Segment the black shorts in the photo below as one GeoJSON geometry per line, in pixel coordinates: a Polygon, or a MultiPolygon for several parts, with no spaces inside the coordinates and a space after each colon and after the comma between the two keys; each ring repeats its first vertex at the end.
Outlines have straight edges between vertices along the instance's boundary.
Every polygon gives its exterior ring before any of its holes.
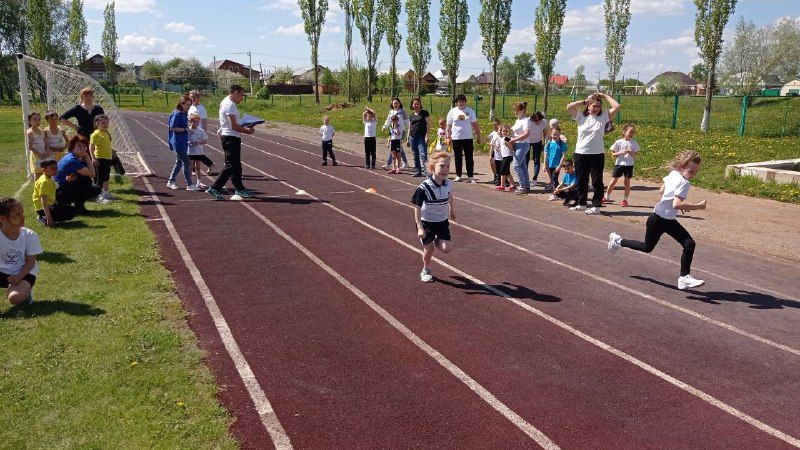
{"type": "Polygon", "coordinates": [[[619,178],[623,176],[626,178],[632,178],[633,174],[633,166],[626,166],[616,165],[612,173],[612,178],[619,178]]]}
{"type": "Polygon", "coordinates": [[[513,163],[513,156],[503,157],[501,169],[500,167],[499,171],[500,175],[505,175],[507,176],[511,174],[510,169],[513,163]]]}
{"type": "MultiPolygon", "coordinates": [[[[8,288],[9,284],[7,278],[11,275],[5,274],[7,273],[0,272],[0,288],[8,288]]],[[[29,273],[25,276],[22,279],[28,282],[32,288],[35,284],[36,280],[36,276],[29,273]]]]}
{"type": "Polygon", "coordinates": [[[402,149],[402,141],[400,140],[390,140],[390,151],[395,152],[400,152],[402,149]]]}
{"type": "Polygon", "coordinates": [[[96,184],[100,186],[104,183],[109,181],[110,177],[110,173],[112,164],[112,159],[103,159],[97,158],[98,164],[96,176],[96,184]]]}
{"type": "Polygon", "coordinates": [[[426,233],[424,237],[420,239],[421,243],[425,245],[429,244],[437,240],[451,241],[451,236],[449,228],[449,221],[446,220],[441,222],[431,222],[421,221],[423,228],[426,233]]]}
{"type": "Polygon", "coordinates": [[[205,159],[205,155],[204,154],[202,155],[188,155],[189,160],[192,161],[202,161],[205,159]]]}

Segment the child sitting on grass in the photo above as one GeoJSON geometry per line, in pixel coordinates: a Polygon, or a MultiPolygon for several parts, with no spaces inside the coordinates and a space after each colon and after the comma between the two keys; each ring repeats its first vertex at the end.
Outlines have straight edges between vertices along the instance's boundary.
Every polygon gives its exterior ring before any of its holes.
{"type": "Polygon", "coordinates": [[[33,231],[24,227],[25,221],[24,208],[22,203],[11,197],[0,198],[0,288],[6,288],[9,302],[14,305],[29,305],[33,303],[32,290],[38,276],[38,266],[35,256],[43,252],[38,235],[33,231]]]}
{"type": "Polygon", "coordinates": [[[53,179],[57,172],[58,163],[55,159],[49,158],[40,162],[42,174],[36,181],[34,185],[33,196],[33,203],[38,215],[38,219],[45,227],[51,227],[57,222],[72,220],[75,216],[75,212],[73,208],[67,205],[63,205],[56,202],[56,193],[57,187],[56,183],[53,179]]]}

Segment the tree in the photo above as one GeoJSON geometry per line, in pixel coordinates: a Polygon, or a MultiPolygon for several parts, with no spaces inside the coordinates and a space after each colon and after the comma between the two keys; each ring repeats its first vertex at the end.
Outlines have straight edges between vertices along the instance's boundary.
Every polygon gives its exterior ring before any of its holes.
{"type": "Polygon", "coordinates": [[[284,68],[278,68],[274,73],[272,79],[272,84],[284,84],[292,80],[293,70],[288,67],[284,68]]]}
{"type": "Polygon", "coordinates": [[[613,95],[615,91],[615,82],[622,65],[625,49],[627,42],[627,28],[630,22],[630,0],[604,0],[605,21],[606,29],[606,61],[609,68],[610,93],[613,95]]]}
{"type": "Polygon", "coordinates": [[[47,0],[28,0],[27,16],[30,29],[30,33],[28,45],[28,53],[32,56],[38,59],[48,59],[50,53],[51,37],[53,29],[53,23],[49,5],[47,0]]]}
{"type": "Polygon", "coordinates": [[[351,93],[353,102],[359,102],[367,93],[366,85],[367,81],[368,71],[365,67],[359,66],[358,62],[354,61],[349,70],[349,74],[344,70],[336,74],[339,84],[343,84],[347,82],[347,80],[351,80],[353,84],[351,93]]]}
{"type": "Polygon", "coordinates": [[[704,64],[698,63],[693,66],[690,75],[694,80],[705,80],[707,77],[707,70],[704,64]]]}
{"type": "Polygon", "coordinates": [[[508,93],[517,92],[517,69],[515,64],[507,57],[503,57],[498,64],[496,72],[499,79],[503,84],[503,92],[508,93]]]}
{"type": "Polygon", "coordinates": [[[315,97],[315,102],[319,105],[319,77],[318,50],[320,37],[328,9],[328,0],[298,0],[299,5],[304,23],[304,29],[311,47],[311,60],[314,73],[315,97]]]}
{"type": "Polygon", "coordinates": [[[800,21],[793,20],[788,18],[783,18],[778,21],[773,29],[775,45],[780,51],[783,57],[779,59],[778,63],[774,70],[774,74],[778,76],[784,82],[790,81],[797,78],[800,73],[800,21]]]}
{"type": "Polygon", "coordinates": [[[502,55],[503,47],[511,30],[511,20],[510,22],[512,0],[481,0],[481,9],[478,20],[482,37],[482,51],[491,67],[492,75],[492,84],[490,104],[490,117],[493,121],[496,118],[495,113],[497,81],[497,67],[499,60],[502,55]]]}
{"type": "Polygon", "coordinates": [[[534,77],[535,73],[535,64],[536,60],[533,54],[528,52],[522,52],[514,56],[514,63],[517,68],[519,72],[519,76],[521,80],[526,81],[534,77]]]}
{"type": "Polygon", "coordinates": [[[87,31],[87,24],[83,14],[83,0],[72,0],[68,16],[69,35],[68,39],[69,45],[69,55],[72,65],[77,66],[87,59],[89,51],[89,47],[86,41],[87,31]]]}
{"type": "Polygon", "coordinates": [[[327,87],[330,86],[339,86],[338,81],[333,74],[330,69],[324,68],[322,72],[321,81],[322,85],[327,87]]]}
{"type": "Polygon", "coordinates": [[[682,87],[681,81],[683,81],[678,78],[673,76],[663,76],[658,79],[655,88],[655,93],[664,97],[673,97],[676,95],[680,94],[682,87]]]}
{"type": "Polygon", "coordinates": [[[23,0],[2,0],[0,4],[0,99],[14,99],[18,88],[18,78],[16,53],[24,52],[29,30],[25,15],[19,13],[27,8],[23,0]]]}
{"type": "Polygon", "coordinates": [[[50,42],[48,60],[62,65],[68,62],[70,50],[69,43],[70,28],[69,19],[69,5],[67,1],[60,0],[53,2],[48,2],[51,9],[51,19],[53,24],[53,28],[50,37],[50,42]]]}
{"type": "Polygon", "coordinates": [[[585,75],[585,65],[579,65],[576,69],[574,74],[571,79],[570,82],[572,89],[576,94],[583,92],[584,88],[587,86],[588,82],[585,75]]]}
{"type": "Polygon", "coordinates": [[[155,80],[162,81],[162,77],[164,73],[164,65],[160,61],[153,59],[149,59],[143,63],[140,71],[140,75],[142,79],[149,80],[155,80]]]}
{"type": "Polygon", "coordinates": [[[566,0],[541,0],[535,11],[534,28],[537,39],[535,46],[535,55],[540,67],[544,88],[543,111],[547,114],[550,78],[552,74],[556,57],[560,49],[561,39],[561,29],[564,20],[566,0]]]}
{"type": "Polygon", "coordinates": [[[406,0],[406,5],[408,36],[406,42],[407,51],[411,59],[412,67],[415,73],[416,79],[416,92],[419,96],[422,91],[422,78],[431,59],[429,26],[430,18],[430,0],[406,0]]]}
{"type": "Polygon", "coordinates": [[[700,128],[702,132],[706,132],[709,126],[711,111],[712,96],[716,87],[715,82],[716,68],[722,48],[722,33],[731,15],[734,11],[737,0],[694,0],[697,10],[695,24],[695,41],[700,50],[699,54],[708,70],[706,84],[705,106],[700,128]]]}
{"type": "Polygon", "coordinates": [[[354,19],[367,54],[367,75],[366,82],[367,91],[366,95],[369,102],[373,101],[372,100],[373,80],[376,73],[375,65],[379,52],[381,39],[383,35],[383,30],[378,24],[377,15],[375,10],[376,0],[353,0],[354,8],[354,19]]]}
{"type": "MultiPolygon", "coordinates": [[[[456,81],[459,64],[460,54],[467,32],[467,28],[469,24],[469,19],[468,8],[466,0],[441,0],[441,4],[439,21],[439,25],[441,36],[437,46],[439,56],[447,72],[450,84],[450,86],[456,86],[456,81]]],[[[456,94],[455,89],[451,89],[451,97],[454,103],[456,94]]]]}
{"type": "Polygon", "coordinates": [[[117,80],[119,85],[126,86],[135,86],[137,83],[137,78],[135,72],[135,68],[133,64],[120,64],[125,70],[119,75],[117,80]]]}
{"type": "Polygon", "coordinates": [[[109,74],[109,78],[112,85],[116,82],[116,65],[119,55],[119,51],[117,45],[117,36],[115,20],[115,1],[106,5],[104,12],[104,28],[102,34],[102,50],[106,72],[109,74]]]}
{"type": "Polygon", "coordinates": [[[396,56],[400,48],[402,37],[398,29],[398,22],[401,9],[401,5],[400,0],[378,0],[379,8],[378,21],[386,36],[388,46],[389,44],[391,61],[390,66],[390,72],[392,75],[390,81],[390,98],[397,95],[396,81],[397,77],[396,62],[396,56]]]}
{"type": "Polygon", "coordinates": [[[740,16],[735,28],[733,41],[723,47],[720,63],[721,80],[720,84],[730,89],[735,95],[751,95],[759,92],[759,84],[763,76],[770,73],[775,64],[775,58],[768,54],[772,50],[770,41],[769,30],[765,28],[759,28],[752,21],[748,22],[740,16]]]}
{"type": "Polygon", "coordinates": [[[347,57],[347,71],[346,69],[347,80],[346,84],[347,90],[347,96],[348,102],[353,102],[352,91],[352,38],[353,24],[354,0],[339,0],[339,4],[345,16],[345,45],[347,57]]]}
{"type": "Polygon", "coordinates": [[[178,64],[168,68],[163,71],[162,78],[165,83],[180,85],[187,85],[193,88],[203,88],[208,86],[213,78],[212,74],[197,58],[188,58],[190,59],[180,60],[178,64]]]}

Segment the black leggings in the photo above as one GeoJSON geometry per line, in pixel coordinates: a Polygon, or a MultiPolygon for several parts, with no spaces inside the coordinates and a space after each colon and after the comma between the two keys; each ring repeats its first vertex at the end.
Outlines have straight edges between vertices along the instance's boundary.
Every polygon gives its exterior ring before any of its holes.
{"type": "Polygon", "coordinates": [[[589,179],[591,177],[593,189],[592,206],[597,207],[601,206],[604,193],[605,193],[603,181],[604,154],[580,154],[576,153],[574,156],[575,169],[577,181],[578,205],[587,205],[589,179]]]}
{"type": "Polygon", "coordinates": [[[322,141],[322,156],[323,162],[326,162],[329,155],[333,162],[337,161],[333,152],[333,144],[332,139],[328,141],[322,141]]]}
{"type": "Polygon", "coordinates": [[[649,253],[654,249],[662,235],[666,233],[683,246],[683,252],[681,258],[681,263],[680,276],[689,275],[695,247],[695,242],[685,228],[675,219],[665,219],[652,212],[646,223],[645,242],[625,239],[621,240],[621,246],[647,253],[649,253]]]}
{"type": "Polygon", "coordinates": [[[365,160],[367,168],[368,167],[374,168],[376,163],[376,137],[364,137],[365,160]]]}
{"type": "Polygon", "coordinates": [[[466,164],[466,170],[468,178],[472,178],[474,174],[474,161],[473,157],[474,149],[474,144],[472,139],[461,139],[457,140],[453,140],[452,143],[453,150],[455,157],[456,176],[461,177],[462,175],[462,154],[466,164]]]}

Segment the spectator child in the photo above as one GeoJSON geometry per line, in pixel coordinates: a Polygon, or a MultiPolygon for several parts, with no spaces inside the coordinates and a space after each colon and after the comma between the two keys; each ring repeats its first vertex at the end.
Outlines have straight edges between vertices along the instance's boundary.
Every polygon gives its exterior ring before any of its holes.
{"type": "Polygon", "coordinates": [[[452,248],[451,238],[448,219],[452,220],[456,219],[453,202],[454,198],[452,194],[452,183],[448,178],[450,167],[450,157],[448,153],[439,151],[433,154],[428,161],[428,170],[430,174],[417,188],[412,197],[412,202],[415,206],[414,213],[418,236],[423,246],[423,266],[420,276],[421,282],[433,282],[430,264],[436,247],[443,253],[448,253],[452,248]]]}
{"type": "Polygon", "coordinates": [[[75,215],[74,209],[67,205],[63,205],[56,202],[56,193],[57,187],[55,182],[52,177],[57,173],[57,167],[58,163],[55,159],[49,158],[41,161],[40,166],[42,170],[42,175],[35,181],[33,192],[33,203],[38,215],[38,220],[45,226],[52,227],[55,222],[67,221],[73,219],[75,215]]]}
{"type": "Polygon", "coordinates": [[[567,143],[561,140],[561,131],[559,125],[554,125],[551,129],[549,139],[545,148],[547,169],[550,180],[546,190],[553,190],[558,183],[559,169],[563,163],[567,148],[567,143]]]}
{"type": "Polygon", "coordinates": [[[54,112],[48,110],[45,114],[45,119],[48,123],[49,126],[43,130],[44,134],[46,150],[49,157],[53,157],[57,161],[64,157],[66,153],[68,138],[65,130],[59,126],[59,116],[54,112]]]}
{"type": "Polygon", "coordinates": [[[687,203],[686,199],[691,186],[690,182],[696,175],[699,170],[701,162],[701,157],[699,153],[693,150],[681,150],[671,164],[673,170],[664,179],[660,191],[663,198],[655,205],[653,213],[647,218],[644,242],[625,239],[614,231],[609,236],[608,249],[613,255],[621,246],[647,253],[651,253],[665,232],[683,246],[680,271],[676,286],[681,290],[698,287],[704,284],[703,280],[695,279],[690,273],[691,265],[695,248],[695,242],[689,233],[677,220],[677,211],[702,210],[706,208],[706,200],[696,203],[687,203]]]}
{"type": "Polygon", "coordinates": [[[403,129],[400,123],[400,115],[393,115],[390,120],[389,130],[390,136],[389,135],[390,148],[392,159],[392,168],[388,173],[393,173],[400,174],[402,168],[401,164],[402,158],[401,159],[403,129]]]}
{"type": "Polygon", "coordinates": [[[446,118],[440,118],[438,123],[439,127],[437,131],[437,137],[436,143],[432,152],[431,153],[442,151],[449,153],[450,149],[446,142],[446,118]]]}
{"type": "Polygon", "coordinates": [[[492,142],[495,137],[499,136],[499,129],[501,124],[499,120],[495,119],[492,123],[492,127],[493,131],[487,136],[487,141],[489,149],[489,159],[490,167],[493,173],[493,182],[495,186],[500,185],[500,178],[499,171],[500,167],[496,161],[502,161],[502,157],[498,154],[495,154],[492,142]]]}
{"type": "Polygon", "coordinates": [[[495,189],[499,191],[502,190],[509,192],[514,191],[515,187],[514,179],[511,173],[511,167],[513,163],[514,153],[513,145],[510,141],[511,130],[508,125],[501,125],[499,129],[500,131],[499,135],[494,138],[493,145],[495,153],[500,155],[498,170],[500,177],[499,182],[495,189]]]}
{"type": "Polygon", "coordinates": [[[377,122],[375,112],[368,107],[365,107],[362,117],[364,125],[364,138],[365,160],[365,169],[375,169],[376,161],[376,142],[377,122]]]}
{"type": "Polygon", "coordinates": [[[208,140],[208,136],[204,129],[200,127],[201,117],[195,113],[189,113],[188,144],[188,155],[196,181],[188,186],[186,190],[198,191],[207,189],[207,186],[200,182],[200,166],[205,157],[204,150],[204,146],[208,140]]]}
{"type": "Polygon", "coordinates": [[[333,143],[332,139],[335,134],[335,129],[329,124],[330,120],[328,116],[324,116],[322,120],[323,124],[319,130],[322,140],[322,156],[323,160],[322,165],[327,167],[327,159],[329,155],[333,166],[337,166],[337,162],[333,150],[333,143]]]}
{"type": "Polygon", "coordinates": [[[97,170],[95,184],[101,187],[101,192],[97,199],[98,203],[106,204],[115,199],[109,192],[109,178],[113,159],[111,137],[108,131],[109,120],[107,116],[103,115],[98,115],[94,121],[96,129],[90,136],[90,147],[93,157],[93,163],[97,170]]]}
{"type": "Polygon", "coordinates": [[[39,113],[35,112],[28,115],[27,120],[29,128],[26,131],[27,142],[30,153],[30,170],[38,177],[42,172],[39,163],[42,160],[46,159],[48,155],[43,131],[40,129],[41,117],[39,113]]]}
{"type": "Polygon", "coordinates": [[[35,284],[38,273],[37,255],[43,252],[38,235],[33,231],[24,227],[25,221],[23,204],[11,197],[0,198],[0,288],[7,288],[7,298],[12,305],[29,305],[33,302],[32,289],[35,284]]]}
{"type": "Polygon", "coordinates": [[[563,199],[563,206],[570,206],[570,202],[577,203],[578,198],[576,178],[573,161],[567,158],[562,164],[565,173],[562,182],[554,190],[553,194],[549,197],[548,201],[554,201],[558,199],[563,199]]]}
{"type": "Polygon", "coordinates": [[[640,151],[640,147],[638,143],[634,138],[635,132],[635,125],[627,122],[622,129],[622,138],[616,141],[610,148],[612,156],[616,157],[615,167],[612,173],[612,179],[607,189],[603,202],[604,203],[610,202],[612,192],[620,177],[624,177],[624,198],[620,205],[623,207],[628,207],[628,200],[631,189],[631,179],[633,174],[634,160],[635,155],[640,151]]]}
{"type": "MultiPolygon", "coordinates": [[[[196,90],[191,90],[188,97],[191,99],[192,103],[188,111],[188,115],[195,114],[199,115],[200,121],[198,127],[199,128],[205,131],[208,129],[207,118],[208,116],[206,108],[202,105],[200,92],[196,90]]],[[[203,153],[202,156],[199,160],[207,166],[205,173],[210,176],[211,170],[215,163],[203,153]]]]}

